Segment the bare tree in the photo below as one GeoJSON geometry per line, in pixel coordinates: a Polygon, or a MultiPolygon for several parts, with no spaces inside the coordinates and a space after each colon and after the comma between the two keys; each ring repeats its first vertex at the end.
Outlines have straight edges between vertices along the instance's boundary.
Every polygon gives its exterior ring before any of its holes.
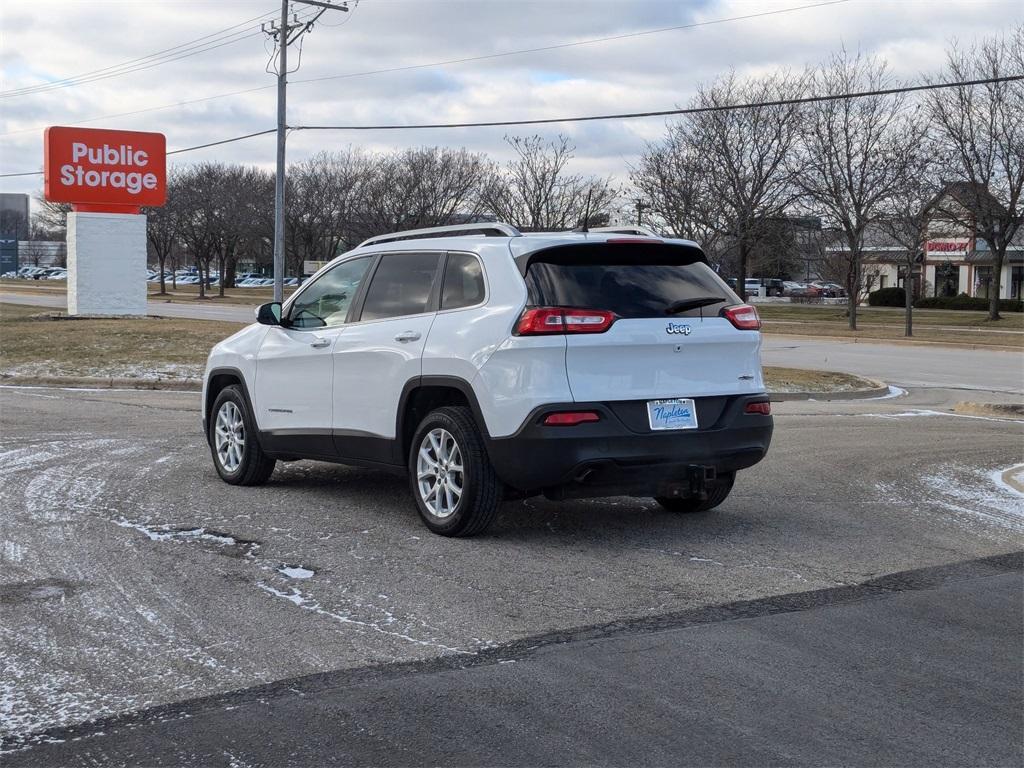
{"type": "MultiPolygon", "coordinates": [[[[908,129],[909,100],[904,93],[817,102],[807,108],[802,123],[802,172],[796,178],[812,206],[821,214],[827,226],[841,232],[844,248],[832,252],[832,257],[843,260],[841,272],[848,296],[849,328],[855,330],[857,326],[857,307],[867,287],[862,277],[864,235],[869,225],[881,215],[884,203],[900,186],[907,172],[908,160],[921,140],[908,129]]],[[[857,91],[872,91],[894,87],[896,83],[884,60],[860,54],[852,57],[844,50],[813,73],[812,90],[817,95],[836,95],[857,91]]]]}
{"type": "Polygon", "coordinates": [[[706,251],[714,252],[719,233],[707,223],[715,218],[709,210],[717,205],[708,192],[702,172],[702,161],[698,149],[678,130],[678,126],[671,126],[667,137],[663,141],[647,144],[638,165],[631,169],[631,181],[641,197],[649,201],[653,219],[659,227],[676,237],[691,239],[700,243],[706,251]]]}
{"type": "Polygon", "coordinates": [[[178,193],[178,182],[179,174],[175,169],[171,169],[168,175],[167,184],[168,192],[165,206],[144,209],[147,219],[147,238],[149,246],[157,260],[160,279],[159,295],[166,295],[165,266],[178,244],[178,193]]]}
{"type": "Polygon", "coordinates": [[[489,177],[490,167],[484,155],[463,150],[424,147],[390,155],[380,155],[372,159],[358,199],[350,230],[355,237],[351,244],[370,235],[404,229],[461,223],[478,217],[482,214],[481,191],[489,177]]]}
{"type": "Polygon", "coordinates": [[[181,241],[194,261],[200,274],[199,298],[205,298],[211,260],[217,255],[219,246],[215,222],[220,166],[214,163],[206,163],[182,169],[176,188],[178,194],[175,204],[178,208],[178,230],[181,241]]]}
{"type": "Polygon", "coordinates": [[[907,171],[899,185],[883,204],[883,214],[878,220],[878,228],[892,242],[896,243],[900,249],[897,269],[904,272],[905,312],[905,337],[913,336],[913,321],[912,314],[915,288],[914,275],[923,259],[927,241],[934,228],[935,211],[933,207],[939,193],[941,184],[937,174],[938,170],[934,155],[926,144],[922,143],[908,158],[907,171]]]}
{"type": "Polygon", "coordinates": [[[607,220],[620,191],[609,178],[590,177],[567,173],[567,167],[575,152],[575,147],[567,136],[560,136],[547,143],[539,136],[505,138],[517,156],[501,168],[495,167],[493,177],[482,192],[482,204],[500,220],[531,230],[562,230],[607,220]],[[589,221],[583,221],[589,212],[589,221]]]}
{"type": "Polygon", "coordinates": [[[707,226],[719,234],[725,245],[735,252],[737,263],[737,291],[746,299],[745,282],[751,257],[760,248],[780,235],[779,221],[799,194],[794,179],[801,171],[794,151],[800,138],[799,110],[796,105],[773,105],[734,109],[720,109],[737,105],[792,99],[803,94],[805,79],[782,75],[743,80],[731,73],[709,86],[699,89],[692,106],[712,110],[693,115],[675,127],[674,141],[689,145],[699,179],[694,180],[704,200],[698,208],[707,226]]]}
{"type": "MultiPolygon", "coordinates": [[[[927,94],[927,104],[933,127],[931,134],[946,171],[954,174],[957,183],[938,203],[943,216],[957,222],[986,243],[994,259],[994,286],[990,293],[989,320],[998,320],[1001,276],[1007,249],[1024,220],[1021,197],[1024,186],[1024,83],[1013,81],[933,90],[927,94]]],[[[1024,73],[1024,27],[1017,27],[1009,36],[985,41],[970,49],[953,48],[949,53],[944,71],[930,82],[975,80],[1024,73]]]]}
{"type": "Polygon", "coordinates": [[[360,209],[373,161],[364,154],[351,148],[340,153],[322,152],[293,167],[289,172],[288,209],[286,213],[289,255],[297,274],[301,274],[301,263],[305,260],[324,261],[334,257],[344,247],[353,245],[360,227],[357,223],[363,214],[360,209]]]}
{"type": "Polygon", "coordinates": [[[37,196],[37,208],[34,218],[36,224],[52,233],[56,240],[66,238],[67,215],[73,209],[70,203],[51,202],[44,199],[41,193],[37,196]]]}

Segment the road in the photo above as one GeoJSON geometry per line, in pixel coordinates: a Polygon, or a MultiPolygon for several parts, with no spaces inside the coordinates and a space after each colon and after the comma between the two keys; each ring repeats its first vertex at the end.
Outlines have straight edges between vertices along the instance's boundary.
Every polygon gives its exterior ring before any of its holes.
{"type": "Polygon", "coordinates": [[[764,336],[763,359],[766,365],[841,371],[877,379],[903,387],[959,389],[1024,394],[1024,354],[1018,351],[980,350],[944,346],[859,342],[832,339],[816,340],[772,334],[764,336]]]}
{"type": "Polygon", "coordinates": [[[900,574],[866,585],[689,612],[662,623],[565,640],[535,639],[536,648],[512,647],[467,667],[445,662],[384,670],[330,673],[202,700],[103,723],[105,735],[78,742],[55,743],[8,759],[8,768],[24,765],[378,765],[676,765],[1018,765],[1024,745],[1018,728],[1022,699],[1016,668],[1021,639],[1020,556],[900,574]]]}
{"type": "Polygon", "coordinates": [[[281,465],[265,488],[228,487],[217,479],[197,424],[197,396],[190,393],[89,391],[0,387],[0,604],[0,733],[5,765],[245,764],[541,762],[696,763],[1008,764],[1020,752],[1020,604],[1024,598],[1019,561],[999,558],[1022,547],[1022,496],[995,481],[1000,470],[1023,460],[1024,424],[947,413],[962,392],[927,387],[887,401],[779,404],[775,440],[767,460],[741,476],[730,499],[715,512],[684,517],[663,513],[650,501],[623,498],[555,503],[537,499],[508,503],[488,536],[457,542],[429,535],[419,522],[403,483],[383,473],[308,462],[281,465]]]}
{"type": "MultiPolygon", "coordinates": [[[[763,359],[766,365],[843,371],[874,378],[899,386],[932,387],[1024,394],[1024,355],[1015,351],[979,350],[931,345],[854,342],[835,339],[818,340],[772,334],[765,336],[763,359]]],[[[252,308],[248,306],[180,304],[150,301],[149,312],[155,315],[241,322],[253,321],[252,308]]],[[[33,296],[9,292],[0,294],[0,301],[60,308],[66,307],[64,296],[33,296]]]]}

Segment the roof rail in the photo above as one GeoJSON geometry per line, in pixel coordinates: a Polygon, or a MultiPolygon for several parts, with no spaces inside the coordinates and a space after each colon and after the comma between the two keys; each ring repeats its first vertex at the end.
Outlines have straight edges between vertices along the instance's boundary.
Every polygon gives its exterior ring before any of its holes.
{"type": "Polygon", "coordinates": [[[409,230],[402,231],[370,237],[361,243],[359,247],[376,244],[406,240],[429,238],[441,236],[454,236],[462,234],[478,234],[486,236],[511,237],[521,236],[520,232],[514,227],[508,224],[500,222],[479,222],[477,223],[461,224],[409,230]]]}
{"type": "Polygon", "coordinates": [[[588,230],[591,232],[598,232],[616,234],[638,235],[660,239],[663,237],[653,230],[647,227],[639,225],[629,225],[625,226],[593,227],[588,230]]]}

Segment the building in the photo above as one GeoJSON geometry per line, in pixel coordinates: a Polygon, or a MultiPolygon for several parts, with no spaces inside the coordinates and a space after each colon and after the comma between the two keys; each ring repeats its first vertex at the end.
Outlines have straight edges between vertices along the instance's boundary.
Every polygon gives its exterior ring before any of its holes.
{"type": "Polygon", "coordinates": [[[45,267],[66,266],[67,260],[67,253],[66,242],[60,241],[27,240],[18,242],[17,250],[19,266],[34,266],[45,267]]]}
{"type": "MultiPolygon", "coordinates": [[[[952,216],[941,212],[957,208],[962,212],[967,208],[963,198],[968,194],[973,204],[1000,205],[988,192],[964,191],[968,185],[959,182],[947,185],[930,205],[936,212],[929,224],[929,235],[921,252],[915,255],[915,296],[953,296],[964,294],[974,297],[989,298],[994,286],[994,258],[985,240],[976,236],[972,227],[965,226],[961,220],[967,216],[952,216]]],[[[862,272],[872,283],[870,290],[904,285],[908,261],[907,248],[886,234],[887,227],[875,226],[865,233],[866,250],[862,264],[862,272]]],[[[1008,248],[1000,277],[1000,298],[1021,299],[1024,286],[1024,226],[1015,235],[1008,248]]]]}
{"type": "Polygon", "coordinates": [[[23,240],[29,237],[29,195],[22,193],[0,193],[0,236],[8,237],[23,240]]]}

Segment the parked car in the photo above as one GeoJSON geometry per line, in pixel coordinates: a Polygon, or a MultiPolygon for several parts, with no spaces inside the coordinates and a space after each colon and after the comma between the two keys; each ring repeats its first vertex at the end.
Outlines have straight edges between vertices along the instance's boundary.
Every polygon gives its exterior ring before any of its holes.
{"type": "Polygon", "coordinates": [[[820,295],[829,298],[835,298],[845,296],[846,292],[843,287],[835,283],[820,281],[814,281],[811,285],[818,289],[820,295]]]}
{"type": "Polygon", "coordinates": [[[627,495],[653,498],[669,512],[699,512],[719,506],[731,492],[737,472],[760,462],[769,447],[773,425],[760,362],[760,323],[756,310],[742,302],[712,270],[696,243],[613,230],[523,235],[507,224],[493,223],[410,231],[375,237],[337,258],[283,303],[267,303],[257,309],[257,322],[213,347],[206,365],[202,401],[204,429],[217,473],[234,486],[265,484],[278,462],[309,458],[388,469],[406,475],[418,513],[431,532],[463,537],[485,530],[503,499],[542,494],[554,499],[627,495]]]}

